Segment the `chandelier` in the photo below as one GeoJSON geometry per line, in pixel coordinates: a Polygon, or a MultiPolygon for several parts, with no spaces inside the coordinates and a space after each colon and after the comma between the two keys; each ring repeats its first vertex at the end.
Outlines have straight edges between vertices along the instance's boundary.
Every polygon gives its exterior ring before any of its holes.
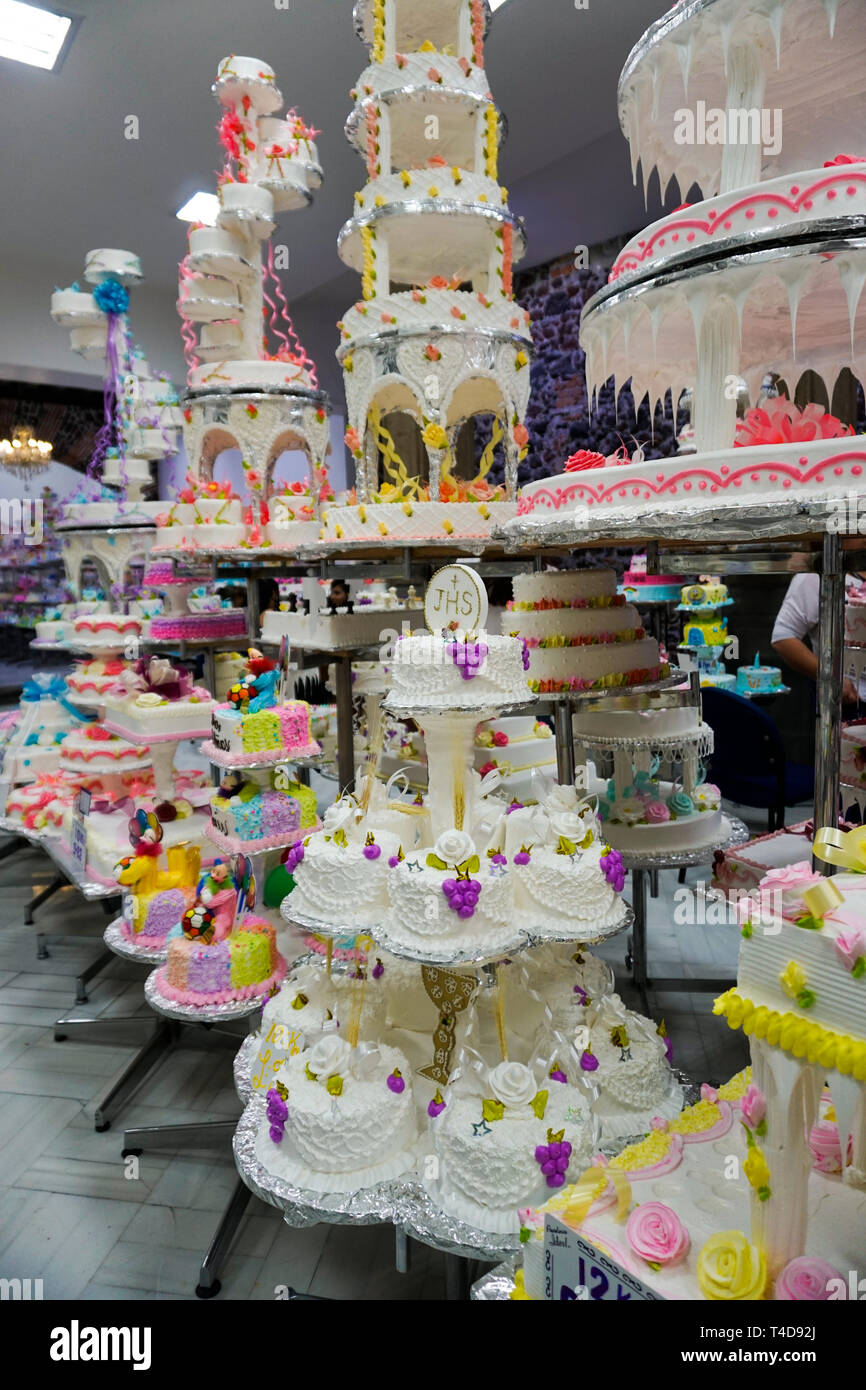
{"type": "Polygon", "coordinates": [[[45,469],[52,461],[52,443],[34,438],[26,426],[20,426],[13,432],[13,439],[0,439],[0,466],[22,477],[28,477],[45,469]]]}

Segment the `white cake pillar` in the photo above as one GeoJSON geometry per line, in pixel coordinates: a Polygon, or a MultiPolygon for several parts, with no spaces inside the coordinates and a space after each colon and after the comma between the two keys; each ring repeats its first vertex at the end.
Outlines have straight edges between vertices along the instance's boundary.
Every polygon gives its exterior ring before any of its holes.
{"type": "Polygon", "coordinates": [[[243,360],[255,360],[261,357],[264,328],[263,315],[264,304],[262,274],[262,242],[248,231],[234,233],[245,238],[245,257],[254,269],[238,284],[241,304],[240,322],[242,333],[242,340],[236,356],[243,360]]]}
{"type": "Polygon", "coordinates": [[[614,750],[614,780],[617,799],[624,797],[627,788],[633,784],[633,765],[630,750],[618,748],[614,750]]]}
{"type": "Polygon", "coordinates": [[[807,1221],[807,1188],[812,1161],[806,1138],[817,1117],[824,1076],[819,1069],[753,1037],[750,1041],[753,1083],[766,1097],[766,1134],[755,1141],[768,1166],[770,1196],[764,1201],[751,1189],[751,1230],[753,1242],[763,1250],[767,1261],[768,1278],[771,1284],[790,1260],[805,1252],[807,1221]]]}
{"type": "Polygon", "coordinates": [[[695,321],[698,348],[695,390],[695,442],[698,453],[730,448],[733,443],[736,423],[736,392],[728,389],[731,379],[737,377],[739,369],[739,325],[734,304],[724,299],[716,302],[708,289],[704,295],[693,295],[690,304],[695,321]]]}
{"type": "Polygon", "coordinates": [[[745,42],[733,42],[727,54],[727,82],[726,105],[729,123],[732,119],[732,113],[738,113],[741,123],[740,136],[744,133],[758,138],[733,140],[729,138],[723,147],[719,193],[723,194],[753,185],[761,181],[763,154],[763,141],[760,127],[766,87],[766,77],[760,47],[751,38],[745,42]]]}
{"type": "Polygon", "coordinates": [[[684,752],[682,771],[683,791],[690,796],[694,794],[697,785],[698,759],[696,748],[692,748],[684,752]]]}
{"type": "Polygon", "coordinates": [[[491,715],[491,711],[475,711],[467,713],[446,713],[425,716],[419,719],[423,726],[428,762],[428,803],[434,842],[444,832],[456,828],[471,833],[471,774],[474,770],[475,734],[478,723],[491,715]]]}

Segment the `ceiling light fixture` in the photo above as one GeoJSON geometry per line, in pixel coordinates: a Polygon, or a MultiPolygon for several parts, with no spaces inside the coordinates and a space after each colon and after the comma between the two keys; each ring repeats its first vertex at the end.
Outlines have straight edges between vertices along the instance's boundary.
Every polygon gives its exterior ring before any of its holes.
{"type": "Polygon", "coordinates": [[[28,427],[20,426],[14,431],[13,438],[0,440],[0,466],[15,474],[26,478],[45,469],[52,461],[52,443],[38,440],[32,436],[28,427]]]}
{"type": "Polygon", "coordinates": [[[198,191],[175,213],[178,219],[190,222],[199,222],[209,226],[215,226],[219,210],[219,200],[217,196],[208,192],[198,191]]]}
{"type": "Polygon", "coordinates": [[[0,0],[0,56],[50,71],[54,70],[72,28],[73,18],[16,0],[0,0]]]}

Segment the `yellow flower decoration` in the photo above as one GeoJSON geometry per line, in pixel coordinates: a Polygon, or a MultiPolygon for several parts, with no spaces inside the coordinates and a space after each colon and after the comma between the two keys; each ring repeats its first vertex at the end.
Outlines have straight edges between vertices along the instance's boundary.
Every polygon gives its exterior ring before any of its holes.
{"type": "Polygon", "coordinates": [[[430,448],[439,450],[447,448],[448,439],[446,431],[442,426],[434,423],[429,423],[422,433],[422,439],[425,445],[430,448]]]}
{"type": "Polygon", "coordinates": [[[429,197],[435,198],[439,196],[439,190],[437,186],[434,185],[429,187],[428,191],[429,197]]]}
{"type": "Polygon", "coordinates": [[[519,370],[528,364],[528,356],[521,350],[515,355],[515,369],[519,370]]]}
{"type": "Polygon", "coordinates": [[[744,1172],[748,1182],[761,1200],[767,1200],[770,1195],[770,1171],[762,1152],[757,1146],[753,1145],[750,1149],[744,1164],[744,1172]]]}
{"type": "Polygon", "coordinates": [[[400,176],[404,187],[409,187],[412,183],[411,176],[407,170],[402,170],[400,176]]]}
{"type": "Polygon", "coordinates": [[[697,1275],[700,1288],[706,1298],[714,1301],[749,1300],[754,1301],[763,1299],[767,1281],[766,1261],[763,1252],[749,1242],[746,1236],[739,1230],[727,1230],[710,1237],[701,1250],[697,1261],[697,1275]]]}
{"type": "Polygon", "coordinates": [[[326,1089],[329,1094],[336,1097],[341,1095],[343,1090],[343,1080],[340,1076],[334,1075],[327,1082],[326,1089]]]}

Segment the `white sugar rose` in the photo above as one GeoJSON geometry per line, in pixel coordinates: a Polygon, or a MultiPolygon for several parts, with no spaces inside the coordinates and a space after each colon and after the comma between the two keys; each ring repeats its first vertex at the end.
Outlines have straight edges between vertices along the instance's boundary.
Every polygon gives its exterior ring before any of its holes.
{"type": "Polygon", "coordinates": [[[470,835],[465,832],[453,829],[441,833],[434,847],[434,854],[450,866],[459,864],[473,856],[476,852],[474,843],[470,835]]]}
{"type": "Polygon", "coordinates": [[[529,1068],[520,1063],[504,1061],[489,1072],[488,1081],[495,1097],[508,1108],[516,1109],[529,1104],[534,1098],[538,1090],[537,1084],[529,1068]]]}
{"type": "Polygon", "coordinates": [[[585,836],[587,828],[579,816],[572,812],[565,812],[561,811],[551,816],[550,823],[552,833],[556,838],[563,837],[574,843],[579,843],[585,836]]]}
{"type": "Polygon", "coordinates": [[[334,1033],[322,1036],[309,1053],[308,1067],[310,1071],[320,1079],[326,1080],[347,1070],[351,1052],[351,1048],[346,1040],[334,1033]]]}
{"type": "Polygon", "coordinates": [[[572,785],[561,785],[557,784],[551,790],[545,802],[546,809],[551,816],[561,812],[574,812],[578,803],[576,788],[572,785]]]}
{"type": "Polygon", "coordinates": [[[135,703],[138,707],[150,708],[159,706],[166,703],[161,696],[154,692],[145,692],[137,696],[135,703]]]}
{"type": "Polygon", "coordinates": [[[355,825],[356,819],[357,807],[351,802],[345,799],[341,799],[328,808],[324,813],[323,824],[325,835],[332,836],[339,830],[344,830],[348,836],[355,825]]]}

